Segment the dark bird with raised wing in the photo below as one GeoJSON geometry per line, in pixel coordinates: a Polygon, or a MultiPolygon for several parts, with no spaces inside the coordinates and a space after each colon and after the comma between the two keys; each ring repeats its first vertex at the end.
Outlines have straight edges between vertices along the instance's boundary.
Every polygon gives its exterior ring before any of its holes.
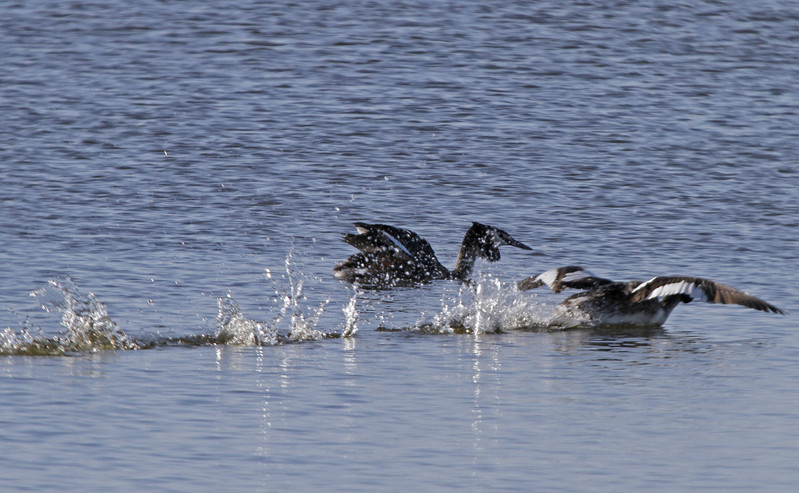
{"type": "Polygon", "coordinates": [[[433,280],[442,279],[469,280],[476,259],[481,258],[494,262],[500,259],[500,246],[508,245],[527,250],[531,248],[516,240],[504,231],[498,228],[474,222],[463,238],[455,267],[452,271],[442,265],[428,242],[412,231],[384,224],[370,224],[359,222],[354,224],[359,234],[345,234],[343,240],[361,251],[334,267],[335,277],[348,282],[371,286],[386,287],[412,285],[433,280]]]}

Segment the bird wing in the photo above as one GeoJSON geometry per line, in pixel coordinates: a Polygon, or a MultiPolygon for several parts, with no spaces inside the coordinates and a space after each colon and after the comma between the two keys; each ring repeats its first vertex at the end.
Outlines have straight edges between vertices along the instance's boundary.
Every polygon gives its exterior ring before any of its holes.
{"type": "Polygon", "coordinates": [[[735,304],[763,311],[784,314],[785,312],[761,299],[727,285],[704,278],[681,276],[657,276],[641,284],[632,290],[632,301],[636,302],[648,299],[661,299],[666,296],[681,295],[688,297],[688,301],[696,300],[710,303],[735,304]]]}
{"type": "Polygon", "coordinates": [[[344,240],[356,248],[367,254],[388,254],[408,261],[413,260],[417,261],[430,257],[435,258],[435,253],[428,242],[412,231],[405,229],[383,224],[369,224],[359,222],[355,224],[359,234],[350,234],[344,235],[344,240]]]}
{"type": "Polygon", "coordinates": [[[517,285],[518,289],[523,291],[533,289],[545,285],[549,286],[554,292],[558,293],[568,288],[579,289],[589,289],[611,283],[611,280],[598,277],[579,266],[566,266],[549,270],[518,282],[517,285]]]}

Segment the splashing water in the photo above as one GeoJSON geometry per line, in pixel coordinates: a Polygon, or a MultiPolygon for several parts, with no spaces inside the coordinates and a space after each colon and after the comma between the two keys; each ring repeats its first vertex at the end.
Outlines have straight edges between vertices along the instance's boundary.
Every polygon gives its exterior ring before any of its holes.
{"type": "Polygon", "coordinates": [[[315,306],[303,292],[307,278],[303,273],[301,266],[295,266],[292,252],[285,259],[285,274],[273,275],[271,269],[265,268],[264,277],[272,283],[272,289],[275,294],[273,311],[274,316],[271,322],[257,322],[246,317],[231,294],[218,299],[219,312],[217,317],[218,329],[217,336],[219,343],[235,345],[270,345],[338,337],[343,334],[325,333],[316,329],[319,319],[324,312],[329,299],[325,299],[315,306]]]}
{"type": "Polygon", "coordinates": [[[0,333],[0,355],[8,354],[25,355],[61,355],[65,354],[65,348],[55,339],[45,337],[40,328],[30,329],[24,326],[21,330],[16,331],[8,327],[0,333]]]}
{"type": "Polygon", "coordinates": [[[440,311],[434,315],[432,322],[421,324],[422,329],[443,332],[470,333],[478,334],[546,327],[551,317],[551,308],[534,300],[535,298],[520,292],[513,286],[504,285],[499,279],[489,276],[461,286],[454,298],[442,298],[442,306],[440,311]]]}
{"type": "MultiPolygon", "coordinates": [[[[340,333],[319,331],[317,327],[330,299],[315,301],[306,296],[308,281],[322,281],[307,276],[289,253],[285,262],[285,272],[277,275],[266,269],[265,278],[272,283],[273,297],[272,320],[264,322],[247,318],[231,294],[218,299],[217,333],[168,338],[130,339],[110,317],[105,306],[93,293],[83,290],[69,277],[50,280],[47,285],[30,293],[46,312],[61,313],[61,324],[67,331],[55,337],[47,337],[40,328],[34,327],[26,320],[20,323],[21,329],[15,330],[9,327],[0,331],[0,354],[61,355],[79,352],[120,349],[144,349],[158,346],[222,344],[231,345],[262,346],[353,336],[363,321],[358,306],[362,292],[355,288],[346,305],[341,309],[344,315],[340,333]]],[[[414,330],[438,333],[471,333],[476,335],[504,331],[546,327],[551,317],[551,307],[489,276],[450,290],[441,297],[441,308],[435,311],[431,321],[420,320],[414,330]]],[[[384,322],[385,314],[381,310],[376,316],[384,322]]]]}
{"type": "Polygon", "coordinates": [[[277,302],[280,307],[273,323],[278,326],[288,318],[288,339],[292,341],[312,340],[321,339],[325,335],[315,328],[330,299],[326,298],[315,307],[311,306],[309,299],[304,293],[305,282],[307,278],[304,273],[301,265],[294,267],[292,250],[287,256],[285,262],[285,273],[280,276],[281,282],[276,280],[269,269],[265,269],[265,278],[273,282],[273,289],[277,297],[277,302]]]}
{"type": "Polygon", "coordinates": [[[342,333],[342,337],[352,337],[358,330],[357,324],[359,315],[356,307],[357,299],[357,290],[353,287],[353,294],[348,304],[342,310],[345,316],[344,327],[342,333]]]}
{"type": "Polygon", "coordinates": [[[112,349],[139,349],[143,347],[140,343],[130,339],[108,315],[105,305],[98,300],[93,293],[82,290],[70,277],[50,280],[47,285],[30,293],[46,312],[57,312],[61,314],[61,324],[67,331],[61,335],[47,338],[40,328],[30,328],[27,321],[23,324],[23,328],[17,331],[9,327],[0,332],[0,354],[49,355],[62,355],[74,352],[94,351],[112,349]]]}
{"type": "Polygon", "coordinates": [[[47,285],[30,293],[46,312],[61,313],[61,324],[66,330],[62,335],[47,337],[39,327],[31,327],[27,320],[19,324],[23,327],[16,330],[10,327],[0,330],[0,354],[31,355],[63,355],[80,352],[121,349],[145,349],[159,346],[216,344],[262,346],[352,336],[357,330],[356,294],[344,309],[345,319],[342,333],[324,332],[316,328],[330,298],[315,303],[305,294],[308,277],[304,275],[301,267],[295,266],[291,252],[286,258],[284,275],[275,276],[266,268],[265,277],[271,282],[274,293],[273,321],[265,322],[252,320],[246,317],[239,305],[230,293],[226,297],[218,298],[217,330],[216,334],[203,334],[169,338],[151,337],[143,339],[131,339],[110,317],[105,306],[93,293],[82,290],[70,277],[51,279],[47,285]]]}
{"type": "Polygon", "coordinates": [[[61,325],[67,329],[64,337],[57,338],[61,345],[68,351],[93,351],[105,349],[136,349],[140,346],[127,336],[108,315],[105,305],[99,301],[93,293],[81,290],[71,278],[50,280],[46,286],[32,292],[31,296],[35,297],[45,311],[61,313],[61,325]]]}
{"type": "Polygon", "coordinates": [[[256,322],[245,317],[238,304],[229,293],[225,298],[218,298],[218,311],[217,322],[218,326],[217,339],[220,344],[239,345],[274,345],[278,343],[278,331],[273,327],[269,327],[266,323],[256,322]]]}

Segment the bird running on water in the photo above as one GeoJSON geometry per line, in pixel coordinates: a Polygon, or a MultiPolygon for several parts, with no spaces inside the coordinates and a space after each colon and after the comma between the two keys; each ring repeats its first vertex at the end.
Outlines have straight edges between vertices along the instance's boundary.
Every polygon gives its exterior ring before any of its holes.
{"type": "Polygon", "coordinates": [[[646,281],[615,282],[604,278],[598,277],[578,266],[567,266],[549,270],[516,283],[518,288],[524,292],[547,284],[556,294],[568,288],[586,290],[568,297],[557,306],[552,325],[571,326],[634,325],[662,325],[677,305],[694,301],[704,301],[710,303],[735,304],[762,311],[784,314],[783,310],[760,299],[730,286],[704,278],[685,276],[658,276],[646,281]]]}

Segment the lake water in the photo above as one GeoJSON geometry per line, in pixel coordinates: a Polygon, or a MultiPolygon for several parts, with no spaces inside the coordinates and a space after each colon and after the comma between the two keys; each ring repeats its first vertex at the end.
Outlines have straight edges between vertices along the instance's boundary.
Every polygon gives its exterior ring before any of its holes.
{"type": "Polygon", "coordinates": [[[501,2],[229,2],[41,2],[0,1],[0,171],[0,262],[0,478],[8,491],[422,491],[634,491],[649,490],[792,491],[799,482],[799,89],[799,6],[794,2],[501,2]],[[733,306],[681,305],[661,329],[529,331],[530,322],[545,322],[562,296],[546,292],[516,293],[511,283],[545,268],[581,264],[599,275],[620,280],[679,274],[709,277],[752,293],[788,311],[786,317],[733,306]],[[459,242],[473,220],[501,227],[535,251],[505,248],[500,263],[478,263],[474,289],[447,281],[389,291],[358,290],[333,278],[331,267],[355,251],[340,239],[356,221],[382,222],[412,229],[428,239],[445,265],[454,266],[459,242]]]}

